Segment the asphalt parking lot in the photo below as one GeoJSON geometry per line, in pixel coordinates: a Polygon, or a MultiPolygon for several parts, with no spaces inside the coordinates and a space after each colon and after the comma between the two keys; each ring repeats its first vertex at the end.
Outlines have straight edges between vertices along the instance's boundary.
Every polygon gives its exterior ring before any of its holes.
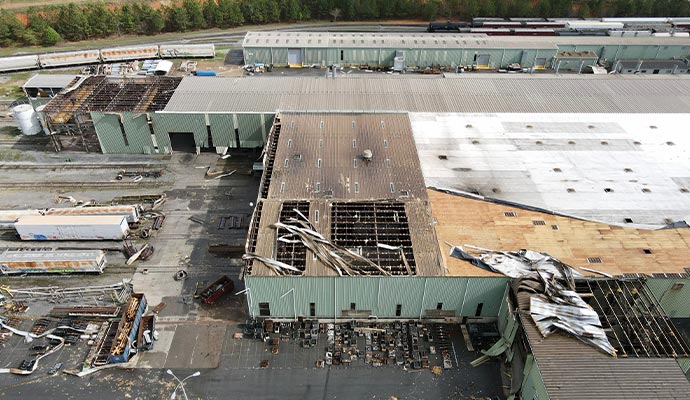
{"type": "MultiPolygon", "coordinates": [[[[64,369],[78,369],[89,348],[83,341],[47,356],[35,373],[27,376],[0,373],[0,398],[17,399],[60,398],[83,399],[168,399],[176,383],[164,370],[171,369],[181,378],[200,370],[201,376],[188,379],[186,387],[190,399],[252,398],[257,399],[353,399],[377,398],[422,399],[490,398],[501,395],[499,364],[490,362],[474,369],[468,363],[479,354],[468,351],[458,330],[451,335],[457,363],[437,377],[427,369],[413,370],[394,365],[375,368],[363,362],[316,369],[316,361],[323,358],[325,337],[320,337],[315,348],[302,349],[297,342],[283,341],[276,355],[266,343],[252,339],[235,339],[246,318],[244,297],[231,294],[223,297],[215,304],[206,306],[193,298],[194,292],[226,274],[236,282],[234,292],[244,289],[239,277],[248,222],[258,191],[259,177],[251,174],[252,164],[260,155],[255,151],[233,153],[225,160],[212,153],[152,156],[33,152],[22,149],[22,156],[14,161],[0,161],[0,209],[54,208],[57,194],[106,203],[116,196],[166,193],[167,201],[161,209],[167,216],[163,228],[149,240],[156,250],[150,260],[128,266],[117,242],[47,244],[51,246],[87,248],[95,246],[107,250],[108,266],[102,275],[91,275],[2,277],[0,284],[11,288],[76,287],[111,284],[131,280],[135,292],[145,292],[150,307],[160,306],[157,321],[158,340],[152,351],[137,355],[127,369],[109,369],[81,378],[61,373],[50,375],[46,373],[56,362],[64,362],[64,369]],[[160,178],[146,178],[137,185],[112,182],[119,169],[134,164],[149,164],[164,171],[160,178]],[[230,214],[245,216],[241,229],[219,228],[221,219],[230,214]],[[208,169],[215,171],[236,171],[233,175],[218,179],[205,176],[208,169]],[[172,277],[179,268],[188,271],[188,280],[176,281],[172,277]],[[271,359],[269,368],[259,367],[263,359],[271,359]]],[[[54,305],[99,304],[99,298],[85,297],[74,299],[37,299],[22,316],[21,329],[28,329],[54,305]]],[[[14,367],[28,356],[32,345],[15,336],[0,351],[0,368],[14,367]]],[[[11,234],[0,235],[0,247],[43,246],[47,243],[22,243],[11,234]]],[[[0,147],[0,153],[12,150],[0,147]]],[[[137,239],[138,246],[145,240],[137,239]]]]}

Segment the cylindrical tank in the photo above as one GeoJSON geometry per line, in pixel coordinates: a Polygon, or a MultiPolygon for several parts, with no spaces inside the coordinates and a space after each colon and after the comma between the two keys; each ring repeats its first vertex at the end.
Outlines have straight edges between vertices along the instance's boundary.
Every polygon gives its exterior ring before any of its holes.
{"type": "Polygon", "coordinates": [[[39,122],[36,114],[32,106],[28,104],[23,104],[17,106],[13,108],[14,117],[17,122],[18,127],[24,135],[35,135],[40,132],[41,132],[42,128],[39,122]]]}

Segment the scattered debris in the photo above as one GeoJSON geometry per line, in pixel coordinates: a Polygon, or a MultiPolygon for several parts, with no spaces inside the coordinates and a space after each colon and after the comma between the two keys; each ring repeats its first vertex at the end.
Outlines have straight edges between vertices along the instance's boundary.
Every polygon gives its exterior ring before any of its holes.
{"type": "Polygon", "coordinates": [[[174,280],[179,281],[184,280],[188,278],[188,273],[184,270],[179,270],[175,273],[174,278],[174,280]]]}
{"type": "Polygon", "coordinates": [[[501,252],[465,245],[466,249],[479,253],[476,257],[466,252],[460,247],[452,246],[450,256],[471,262],[477,267],[502,274],[517,280],[515,284],[519,288],[532,293],[530,300],[530,316],[544,338],[558,331],[562,331],[570,334],[583,341],[615,357],[616,351],[609,341],[598,314],[585,302],[575,290],[575,278],[583,276],[570,266],[547,254],[528,250],[521,250],[517,252],[501,252]]]}
{"type": "Polygon", "coordinates": [[[227,276],[223,276],[214,282],[201,292],[199,296],[204,303],[208,304],[212,304],[220,297],[225,293],[234,290],[234,284],[232,280],[227,276]]]}
{"type": "MultiPolygon", "coordinates": [[[[363,269],[359,264],[373,268],[383,275],[391,275],[391,273],[372,261],[351,250],[333,243],[317,232],[306,216],[296,209],[292,210],[302,219],[289,218],[285,221],[275,223],[272,227],[288,233],[278,237],[278,241],[289,243],[302,243],[323,263],[337,272],[339,276],[348,275],[368,275],[372,272],[363,269]]],[[[301,275],[302,271],[292,266],[276,260],[249,253],[242,257],[246,260],[256,259],[272,269],[279,275],[283,275],[285,270],[296,272],[301,275]]]]}
{"type": "Polygon", "coordinates": [[[157,305],[152,307],[151,310],[153,313],[157,314],[161,312],[166,306],[166,303],[162,302],[157,305]]]}
{"type": "Polygon", "coordinates": [[[197,223],[203,225],[205,224],[205,220],[204,220],[200,217],[195,216],[191,216],[189,219],[192,221],[197,223]]]}

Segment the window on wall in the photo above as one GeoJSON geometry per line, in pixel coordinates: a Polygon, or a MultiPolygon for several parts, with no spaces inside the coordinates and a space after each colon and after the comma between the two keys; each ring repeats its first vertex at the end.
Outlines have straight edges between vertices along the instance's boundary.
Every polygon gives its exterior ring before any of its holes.
{"type": "Polygon", "coordinates": [[[310,309],[309,313],[310,317],[315,317],[316,315],[315,303],[310,303],[310,309]]]}
{"type": "Polygon", "coordinates": [[[481,316],[482,308],[483,310],[483,303],[479,303],[477,306],[475,314],[475,316],[481,316]]]}
{"type": "Polygon", "coordinates": [[[443,308],[443,303],[437,303],[436,309],[438,310],[442,310],[443,308]]]}
{"type": "Polygon", "coordinates": [[[396,313],[394,314],[398,317],[402,316],[401,315],[402,306],[401,304],[397,304],[396,309],[396,313]]]}
{"type": "Polygon", "coordinates": [[[343,61],[344,59],[344,50],[341,50],[340,53],[340,60],[343,61]]]}
{"type": "Polygon", "coordinates": [[[350,303],[350,309],[351,311],[355,311],[356,309],[356,303],[350,303]]]}
{"type": "Polygon", "coordinates": [[[262,316],[270,316],[270,308],[269,303],[265,302],[261,302],[263,303],[259,303],[259,315],[262,316]]]}

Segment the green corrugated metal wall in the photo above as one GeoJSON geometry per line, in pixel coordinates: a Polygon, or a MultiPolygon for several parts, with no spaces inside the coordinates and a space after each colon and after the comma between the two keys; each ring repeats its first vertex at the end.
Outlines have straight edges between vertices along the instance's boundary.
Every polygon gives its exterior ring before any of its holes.
{"type": "Polygon", "coordinates": [[[402,305],[401,318],[418,318],[428,310],[436,310],[438,303],[442,303],[442,310],[454,310],[457,316],[474,316],[478,303],[483,303],[481,317],[497,317],[508,279],[502,278],[417,277],[268,277],[246,276],[246,285],[250,291],[251,311],[258,316],[258,302],[269,302],[272,317],[294,317],[292,294],[284,294],[294,288],[296,312],[298,316],[309,316],[309,303],[316,303],[316,317],[327,318],[340,317],[342,310],[350,310],[350,303],[356,303],[357,310],[371,310],[372,314],[382,318],[394,318],[397,305],[402,305]]]}
{"type": "Polygon", "coordinates": [[[261,114],[237,114],[240,142],[240,146],[244,148],[250,148],[260,146],[263,144],[263,127],[261,114]]]}
{"type": "Polygon", "coordinates": [[[650,278],[647,282],[647,286],[659,302],[664,310],[670,317],[679,318],[685,318],[690,317],[690,279],[684,278],[650,278]],[[673,285],[677,283],[683,284],[682,288],[673,289],[673,285]]]}
{"type": "MultiPolygon", "coordinates": [[[[393,65],[393,58],[396,50],[403,50],[405,54],[406,64],[410,66],[428,66],[433,64],[450,65],[459,63],[466,65],[472,64],[474,54],[487,54],[491,56],[490,63],[492,68],[504,67],[511,63],[524,61],[524,66],[531,67],[538,52],[538,58],[546,58],[547,66],[551,66],[551,59],[560,51],[591,51],[611,63],[621,59],[637,59],[641,58],[656,59],[670,59],[674,57],[690,57],[690,46],[624,45],[559,45],[557,49],[484,49],[470,48],[448,49],[405,49],[375,48],[367,49],[343,47],[339,48],[309,48],[303,49],[303,64],[322,64],[325,60],[326,65],[338,64],[345,65],[365,63],[389,66],[393,65]],[[340,55],[342,50],[343,56],[342,61],[340,55]],[[522,56],[523,51],[527,54],[522,56]]],[[[284,66],[287,62],[287,48],[244,48],[245,63],[271,63],[284,66]]]]}
{"type": "Polygon", "coordinates": [[[677,361],[683,371],[683,372],[687,374],[688,370],[690,370],[690,358],[678,358],[677,361]]]}
{"type": "Polygon", "coordinates": [[[92,112],[91,114],[95,129],[96,130],[103,153],[120,154],[150,154],[154,152],[154,147],[145,113],[136,113],[128,112],[114,113],[92,112]],[[120,125],[119,116],[122,116],[122,124],[128,142],[126,142],[120,125]]]}
{"type": "Polygon", "coordinates": [[[235,128],[232,114],[210,114],[208,115],[212,138],[214,146],[221,146],[233,148],[237,148],[235,137],[235,128]]]}
{"type": "Polygon", "coordinates": [[[194,135],[196,146],[201,147],[208,147],[208,136],[204,114],[168,114],[154,113],[152,117],[154,130],[159,149],[166,147],[165,153],[170,153],[170,147],[169,132],[188,132],[194,135]]]}
{"type": "Polygon", "coordinates": [[[529,354],[526,359],[524,372],[525,374],[521,389],[521,399],[526,400],[542,400],[549,399],[549,397],[544,384],[538,367],[532,354],[529,354]]]}

